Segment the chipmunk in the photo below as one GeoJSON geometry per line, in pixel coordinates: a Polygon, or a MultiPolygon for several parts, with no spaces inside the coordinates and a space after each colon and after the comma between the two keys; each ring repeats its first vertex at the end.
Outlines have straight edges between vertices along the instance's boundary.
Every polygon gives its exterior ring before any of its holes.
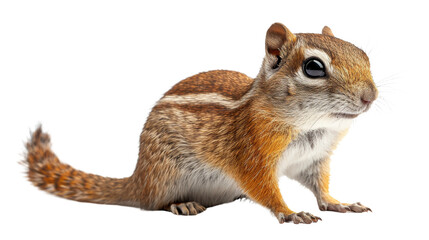
{"type": "Polygon", "coordinates": [[[321,211],[352,212],[367,212],[371,209],[359,203],[350,204],[342,203],[329,195],[330,156],[333,150],[346,133],[354,118],[368,110],[378,95],[371,73],[369,60],[364,51],[347,42],[334,37],[329,27],[324,27],[321,34],[293,33],[281,23],[273,23],[266,33],[265,54],[260,72],[254,79],[238,72],[222,70],[204,72],[188,78],[173,86],[154,106],[141,133],[138,160],[134,173],[129,177],[119,179],[109,178],[83,172],[61,163],[50,147],[50,138],[39,126],[26,145],[27,151],[24,162],[28,165],[28,178],[37,187],[55,195],[76,201],[131,206],[147,210],[166,210],[179,215],[194,215],[202,212],[209,207],[229,202],[245,197],[269,209],[277,218],[279,222],[308,223],[319,222],[320,218],[306,212],[295,212],[289,209],[282,197],[278,183],[279,177],[286,175],[313,191],[321,211]]]}

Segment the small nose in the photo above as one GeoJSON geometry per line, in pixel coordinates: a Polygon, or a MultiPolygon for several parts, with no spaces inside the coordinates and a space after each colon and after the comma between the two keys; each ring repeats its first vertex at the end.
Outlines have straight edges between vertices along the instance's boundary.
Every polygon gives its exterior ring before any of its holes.
{"type": "Polygon", "coordinates": [[[364,105],[368,105],[372,103],[377,97],[377,91],[375,89],[371,88],[366,88],[361,94],[361,101],[364,105]]]}

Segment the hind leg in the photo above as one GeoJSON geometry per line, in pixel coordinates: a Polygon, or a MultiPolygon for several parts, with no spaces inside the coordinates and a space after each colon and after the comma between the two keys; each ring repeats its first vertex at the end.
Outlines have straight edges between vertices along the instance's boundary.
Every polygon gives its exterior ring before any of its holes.
{"type": "Polygon", "coordinates": [[[164,208],[166,210],[171,212],[176,215],[195,215],[202,212],[206,210],[206,208],[200,204],[196,202],[187,202],[185,203],[175,203],[168,206],[164,208]]]}

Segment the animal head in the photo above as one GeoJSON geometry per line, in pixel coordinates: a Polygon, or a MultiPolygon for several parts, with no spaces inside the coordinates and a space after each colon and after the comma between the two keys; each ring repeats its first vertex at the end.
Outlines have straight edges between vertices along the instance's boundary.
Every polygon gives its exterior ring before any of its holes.
{"type": "Polygon", "coordinates": [[[322,30],[322,34],[293,34],[283,24],[275,23],[267,30],[265,48],[266,53],[261,70],[257,78],[256,84],[260,94],[264,95],[267,102],[279,113],[298,128],[307,129],[324,127],[347,128],[351,122],[351,120],[369,109],[372,103],[377,97],[378,93],[371,74],[369,59],[365,52],[350,43],[335,37],[330,28],[326,27],[322,30]]]}

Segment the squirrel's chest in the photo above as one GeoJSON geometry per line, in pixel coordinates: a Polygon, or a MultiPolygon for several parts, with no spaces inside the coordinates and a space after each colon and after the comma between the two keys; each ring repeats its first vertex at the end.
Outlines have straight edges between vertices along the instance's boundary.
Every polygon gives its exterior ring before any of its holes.
{"type": "Polygon", "coordinates": [[[279,161],[278,170],[278,175],[281,176],[285,175],[293,179],[298,174],[303,171],[315,162],[325,158],[329,156],[333,146],[337,141],[339,133],[336,131],[325,129],[317,129],[298,134],[298,137],[291,142],[283,153],[279,161]]]}

